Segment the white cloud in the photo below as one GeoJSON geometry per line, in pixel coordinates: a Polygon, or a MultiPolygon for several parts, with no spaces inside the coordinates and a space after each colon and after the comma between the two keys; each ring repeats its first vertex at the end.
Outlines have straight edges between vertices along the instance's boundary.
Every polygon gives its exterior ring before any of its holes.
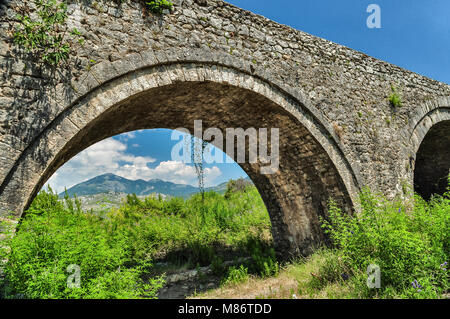
{"type": "MultiPolygon", "coordinates": [[[[60,168],[48,181],[45,186],[49,185],[58,192],[64,191],[65,186],[67,189],[79,183],[90,179],[96,176],[107,173],[112,173],[131,180],[142,179],[146,180],[153,179],[159,179],[176,183],[197,186],[197,175],[194,167],[175,161],[168,161],[162,162],[154,168],[149,168],[147,164],[156,162],[154,158],[142,156],[136,156],[127,152],[127,144],[112,138],[109,138],[93,145],[77,155],[60,168]]],[[[205,169],[205,185],[210,186],[214,185],[214,180],[222,174],[217,166],[205,169]]]]}
{"type": "Polygon", "coordinates": [[[126,132],[128,133],[124,133],[119,136],[125,140],[132,139],[136,138],[136,132],[126,132]]]}
{"type": "MultiPolygon", "coordinates": [[[[161,162],[156,168],[149,168],[144,162],[136,161],[132,164],[126,164],[120,167],[115,173],[116,174],[123,177],[134,180],[139,179],[149,180],[150,179],[159,179],[181,184],[189,184],[197,187],[197,175],[194,167],[178,161],[167,161],[161,162]]],[[[205,168],[205,185],[210,186],[214,185],[214,180],[222,174],[218,167],[215,166],[210,168],[205,168]]]]}

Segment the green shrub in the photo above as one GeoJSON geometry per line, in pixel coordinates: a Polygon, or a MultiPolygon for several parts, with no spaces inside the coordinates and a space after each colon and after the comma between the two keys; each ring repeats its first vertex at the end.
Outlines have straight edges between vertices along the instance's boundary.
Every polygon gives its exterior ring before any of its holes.
{"type": "Polygon", "coordinates": [[[173,3],[169,1],[165,0],[154,0],[146,2],[146,3],[149,9],[154,13],[159,14],[163,14],[164,10],[171,10],[173,6],[173,3]]]}
{"type": "MultiPolygon", "coordinates": [[[[434,197],[432,201],[426,202],[416,195],[413,203],[396,200],[388,200],[380,195],[376,195],[365,189],[360,196],[361,212],[354,216],[344,215],[332,201],[329,207],[330,217],[328,221],[323,220],[323,226],[335,245],[337,254],[340,261],[334,275],[328,280],[336,280],[338,273],[350,273],[354,278],[360,297],[402,297],[435,298],[441,296],[443,292],[448,291],[448,274],[441,266],[449,259],[450,209],[450,193],[434,197]],[[381,289],[368,289],[366,285],[367,276],[364,272],[371,263],[379,266],[381,270],[381,289]],[[415,288],[412,283],[417,281],[423,288],[415,288]]],[[[321,270],[325,273],[330,272],[325,269],[321,270]]]]}
{"type": "Polygon", "coordinates": [[[243,178],[240,178],[236,180],[232,180],[228,181],[225,194],[225,199],[229,199],[233,193],[240,193],[245,192],[245,191],[253,186],[252,182],[249,181],[243,178]]]}
{"type": "Polygon", "coordinates": [[[391,86],[391,90],[392,92],[388,99],[392,106],[396,108],[401,107],[402,105],[402,104],[401,98],[397,90],[394,86],[391,86]]]}
{"type": "Polygon", "coordinates": [[[249,279],[248,268],[244,267],[244,265],[240,265],[238,268],[234,266],[230,267],[226,276],[222,282],[223,285],[234,284],[236,284],[244,282],[248,280],[249,279]]]}
{"type": "Polygon", "coordinates": [[[256,238],[250,238],[247,243],[247,248],[249,253],[251,257],[251,261],[248,266],[252,274],[256,274],[262,277],[266,277],[277,276],[279,272],[279,265],[276,259],[275,252],[273,248],[269,247],[256,238]]]}
{"type": "Polygon", "coordinates": [[[143,199],[130,194],[120,207],[107,209],[101,212],[83,212],[77,199],[73,200],[66,196],[62,200],[50,190],[39,193],[33,202],[22,222],[17,235],[9,245],[13,249],[10,253],[5,250],[3,254],[9,261],[5,268],[7,281],[3,285],[4,294],[9,296],[21,294],[28,298],[124,298],[155,297],[157,289],[162,285],[159,277],[151,278],[148,286],[139,278],[152,271],[151,261],[157,258],[164,258],[169,262],[182,266],[214,265],[217,275],[223,276],[227,270],[221,265],[222,256],[249,254],[251,243],[257,240],[259,247],[252,250],[258,264],[251,269],[256,274],[276,273],[274,254],[270,251],[270,220],[264,204],[256,189],[252,187],[243,192],[234,192],[228,200],[222,195],[212,192],[205,193],[204,203],[199,193],[186,200],[179,198],[164,199],[152,196],[143,199]],[[68,290],[66,280],[69,275],[67,267],[74,264],[81,268],[81,288],[68,290]]]}
{"type": "Polygon", "coordinates": [[[212,272],[217,276],[223,276],[226,272],[226,268],[223,264],[223,259],[219,256],[215,255],[212,259],[211,268],[212,272]]]}
{"type": "Polygon", "coordinates": [[[182,215],[184,212],[184,205],[185,203],[183,199],[178,197],[174,197],[176,198],[171,198],[168,200],[164,201],[163,210],[166,215],[182,215]]]}
{"type": "Polygon", "coordinates": [[[316,256],[320,256],[319,273],[312,273],[309,281],[307,284],[308,287],[319,291],[324,288],[330,283],[338,283],[343,285],[350,278],[355,276],[355,273],[344,262],[340,253],[336,250],[325,249],[321,249],[316,252],[316,256]]]}
{"type": "Polygon", "coordinates": [[[139,298],[144,288],[150,290],[149,297],[155,297],[155,292],[162,284],[160,280],[156,280],[149,285],[145,285],[139,278],[143,265],[130,265],[129,250],[126,232],[115,229],[109,220],[74,209],[74,204],[67,204],[70,199],[66,198],[66,205],[59,200],[57,195],[50,191],[39,194],[24,217],[16,234],[10,242],[10,252],[7,256],[8,260],[5,266],[5,272],[9,293],[22,295],[26,298],[109,298],[139,298]],[[77,288],[69,288],[67,284],[68,275],[67,268],[71,265],[77,265],[80,269],[81,286],[77,288]]]}
{"type": "Polygon", "coordinates": [[[67,30],[66,22],[67,18],[67,3],[56,0],[35,0],[34,2],[37,7],[37,18],[27,15],[17,15],[20,26],[14,34],[14,41],[21,46],[27,51],[35,55],[43,62],[53,66],[57,66],[68,59],[71,49],[71,42],[67,39],[66,34],[69,35],[81,45],[84,41],[80,33],[77,29],[67,30]]]}
{"type": "Polygon", "coordinates": [[[156,295],[158,290],[164,283],[163,277],[151,278],[149,279],[149,283],[145,284],[139,284],[143,281],[140,278],[142,271],[136,268],[120,270],[106,273],[102,276],[97,277],[91,281],[89,288],[90,293],[87,298],[98,299],[137,299],[145,297],[148,298],[154,298],[156,295]]]}

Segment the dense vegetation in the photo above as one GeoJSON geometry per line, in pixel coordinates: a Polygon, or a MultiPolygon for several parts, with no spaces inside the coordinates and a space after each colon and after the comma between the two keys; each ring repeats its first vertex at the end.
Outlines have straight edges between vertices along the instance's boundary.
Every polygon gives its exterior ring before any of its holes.
{"type": "Polygon", "coordinates": [[[344,215],[336,204],[330,201],[328,219],[322,221],[323,227],[333,243],[332,247],[319,249],[311,256],[294,261],[281,269],[278,278],[262,279],[249,278],[245,274],[245,269],[234,268],[232,282],[236,285],[221,288],[205,294],[199,297],[242,298],[252,297],[261,298],[432,298],[449,298],[449,281],[448,262],[450,258],[450,180],[447,193],[441,196],[434,196],[428,203],[418,196],[411,195],[406,199],[387,200],[384,196],[365,190],[360,195],[361,212],[353,216],[344,215]],[[380,272],[380,287],[376,288],[372,272],[367,271],[370,265],[378,265],[380,272]]]}
{"type": "Polygon", "coordinates": [[[0,260],[7,260],[3,265],[5,276],[1,284],[3,297],[50,298],[155,298],[158,290],[164,283],[164,276],[151,275],[155,260],[164,260],[176,265],[194,268],[211,264],[216,274],[222,276],[222,287],[238,287],[254,280],[288,275],[298,281],[296,289],[290,289],[289,296],[356,298],[439,298],[449,291],[448,261],[450,254],[450,191],[427,202],[417,196],[406,199],[388,200],[367,190],[360,194],[361,212],[353,216],[344,215],[331,200],[328,219],[322,221],[323,227],[330,237],[334,247],[323,248],[310,257],[301,259],[280,267],[271,248],[270,223],[264,204],[255,187],[231,181],[224,196],[213,192],[206,193],[203,201],[200,193],[187,200],[172,198],[167,200],[151,197],[141,200],[130,194],[121,207],[100,211],[82,211],[79,201],[66,197],[63,201],[50,190],[41,192],[36,198],[21,223],[17,234],[8,242],[9,250],[4,250],[0,260]],[[379,267],[381,274],[381,288],[369,288],[367,284],[367,267],[374,264],[379,267]],[[81,271],[80,288],[68,287],[67,279],[71,272],[70,265],[78,265],[81,271]],[[222,260],[250,255],[250,260],[224,268],[222,260]]]}
{"type": "Polygon", "coordinates": [[[353,293],[355,297],[364,298],[378,297],[383,298],[437,298],[449,290],[449,276],[447,264],[450,256],[450,187],[448,192],[442,196],[435,196],[431,201],[426,202],[417,195],[410,200],[398,200],[390,201],[380,195],[375,195],[367,190],[363,191],[360,196],[361,213],[353,217],[342,215],[338,207],[334,203],[330,204],[330,221],[323,224],[336,246],[327,262],[322,268],[322,279],[315,278],[318,285],[337,280],[343,281],[348,278],[354,286],[353,293]],[[367,268],[370,264],[379,266],[381,274],[381,284],[379,289],[370,289],[367,284],[367,268]]]}
{"type": "Polygon", "coordinates": [[[226,274],[228,270],[221,267],[222,259],[254,254],[256,262],[248,266],[252,273],[275,274],[277,265],[273,251],[270,247],[270,222],[266,209],[255,187],[248,187],[234,191],[232,186],[225,196],[212,192],[206,193],[203,202],[199,193],[187,200],[180,198],[163,199],[151,197],[141,200],[130,194],[121,207],[102,211],[83,211],[79,201],[67,197],[62,201],[51,189],[39,193],[24,217],[17,233],[9,243],[11,251],[0,259],[8,259],[4,268],[6,278],[3,284],[3,296],[22,296],[28,298],[128,298],[155,297],[157,290],[163,283],[163,277],[148,278],[145,274],[151,272],[153,259],[162,258],[176,264],[192,267],[214,264],[216,272],[226,274]],[[67,279],[70,274],[67,270],[70,265],[76,265],[81,269],[80,288],[68,288],[67,279]]]}

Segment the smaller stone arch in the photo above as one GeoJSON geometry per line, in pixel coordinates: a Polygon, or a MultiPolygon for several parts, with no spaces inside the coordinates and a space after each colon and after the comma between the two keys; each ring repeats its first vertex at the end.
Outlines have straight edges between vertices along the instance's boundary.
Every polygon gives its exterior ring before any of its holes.
{"type": "Polygon", "coordinates": [[[415,114],[410,123],[413,124],[409,129],[409,142],[410,150],[409,163],[412,169],[414,190],[425,199],[429,199],[434,194],[443,194],[447,186],[447,178],[450,171],[450,97],[442,97],[435,100],[427,102],[419,108],[419,112],[415,114]]]}
{"type": "Polygon", "coordinates": [[[441,97],[437,99],[429,101],[420,106],[417,111],[408,121],[411,125],[406,128],[405,136],[408,136],[409,145],[412,147],[411,151],[415,153],[417,152],[423,140],[430,129],[433,126],[441,121],[450,120],[450,96],[446,97],[441,97]]]}

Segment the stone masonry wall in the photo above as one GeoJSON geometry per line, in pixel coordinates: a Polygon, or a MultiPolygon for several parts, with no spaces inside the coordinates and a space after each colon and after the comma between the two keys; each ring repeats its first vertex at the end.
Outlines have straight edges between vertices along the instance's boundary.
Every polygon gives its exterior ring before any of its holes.
{"type": "MultiPolygon", "coordinates": [[[[84,74],[90,59],[100,62],[104,60],[114,61],[134,52],[139,52],[149,48],[157,49],[187,47],[197,47],[205,50],[229,52],[270,71],[272,75],[288,85],[301,88],[309,97],[312,103],[324,117],[342,129],[342,142],[351,161],[362,167],[368,165],[370,169],[361,169],[365,184],[384,190],[395,190],[399,179],[405,172],[395,167],[400,162],[402,138],[397,132],[406,125],[409,117],[427,100],[450,95],[449,86],[370,57],[364,54],[279,24],[221,1],[179,1],[174,1],[174,12],[162,17],[144,16],[141,4],[137,1],[130,1],[118,6],[112,1],[93,1],[90,5],[83,2],[75,1],[69,5],[70,25],[79,28],[86,40],[86,45],[77,52],[77,65],[73,58],[69,77],[75,79],[84,74]],[[404,106],[395,114],[387,100],[392,83],[400,89],[404,106]]],[[[41,98],[46,73],[31,61],[22,60],[14,53],[16,49],[11,40],[16,14],[20,6],[32,7],[32,1],[4,1],[0,11],[1,26],[0,51],[0,63],[2,71],[0,81],[0,131],[3,156],[7,155],[9,161],[17,157],[20,152],[59,111],[58,105],[43,107],[32,102],[41,98]],[[24,65],[30,66],[24,71],[24,65]]],[[[0,176],[5,176],[10,168],[2,162],[0,176]]]]}
{"type": "MultiPolygon", "coordinates": [[[[222,65],[242,66],[244,72],[264,81],[287,96],[309,112],[305,118],[312,117],[324,127],[319,128],[329,141],[318,141],[328,153],[332,153],[325,144],[329,142],[344,159],[338,161],[331,155],[339,173],[344,171],[337,162],[348,168],[357,187],[367,186],[381,191],[390,196],[399,193],[403,182],[412,184],[415,157],[420,143],[433,124],[450,118],[450,86],[373,58],[362,53],[277,23],[219,0],[174,0],[174,10],[160,17],[144,11],[141,1],[129,0],[119,5],[113,1],[69,1],[68,27],[77,27],[86,41],[83,47],[77,47],[67,66],[55,71],[36,62],[13,43],[13,34],[16,24],[16,14],[25,8],[33,11],[33,1],[1,0],[0,8],[0,194],[13,179],[14,169],[24,152],[62,112],[96,88],[100,88],[120,74],[135,72],[150,50],[155,57],[155,64],[163,64],[172,59],[182,62],[181,52],[196,52],[195,58],[188,56],[183,60],[193,61],[201,60],[212,68],[222,65]],[[387,98],[391,93],[391,84],[397,88],[402,98],[402,108],[394,109],[387,98]],[[115,73],[108,73],[110,64],[115,73]],[[95,66],[91,67],[91,61],[95,61],[95,66]]],[[[347,188],[350,183],[347,177],[342,177],[347,188]]],[[[254,114],[244,114],[250,118],[254,114]]]]}

